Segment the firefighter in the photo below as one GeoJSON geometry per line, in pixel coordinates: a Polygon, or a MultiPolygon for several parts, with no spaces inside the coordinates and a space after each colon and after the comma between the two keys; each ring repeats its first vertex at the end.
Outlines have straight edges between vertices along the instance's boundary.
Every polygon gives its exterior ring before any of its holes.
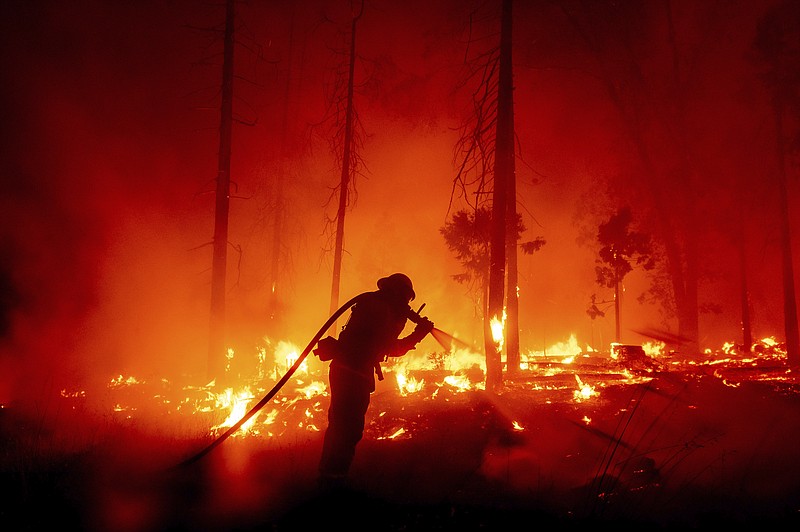
{"type": "Polygon", "coordinates": [[[379,363],[389,357],[403,356],[415,347],[434,328],[434,324],[413,311],[409,304],[415,297],[412,281],[405,274],[395,273],[377,280],[378,290],[362,294],[352,308],[350,317],[335,342],[328,343],[325,348],[333,353],[314,353],[324,360],[330,358],[329,378],[330,402],[328,413],[328,424],[324,437],[319,466],[319,483],[324,489],[346,487],[349,468],[355,455],[356,446],[363,436],[366,412],[376,385],[375,378],[382,379],[379,363]],[[412,333],[399,339],[408,319],[417,324],[412,333]]]}

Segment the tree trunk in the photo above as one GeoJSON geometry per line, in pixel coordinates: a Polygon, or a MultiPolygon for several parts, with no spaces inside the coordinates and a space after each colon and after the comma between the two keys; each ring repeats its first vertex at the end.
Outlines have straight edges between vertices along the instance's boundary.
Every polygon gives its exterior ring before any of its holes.
{"type": "MultiPolygon", "coordinates": [[[[482,280],[481,301],[482,318],[484,345],[485,353],[489,353],[498,348],[495,342],[493,332],[491,326],[491,318],[489,312],[489,280],[486,275],[482,280]]],[[[486,361],[486,373],[485,382],[487,391],[491,390],[489,387],[490,382],[489,378],[490,366],[490,362],[487,354],[486,361]]],[[[496,368],[491,371],[500,371],[496,368]]]]}
{"type": "MultiPolygon", "coordinates": [[[[690,220],[688,227],[685,223],[682,232],[684,236],[684,257],[685,276],[682,276],[684,282],[683,287],[685,296],[677,303],[679,326],[679,334],[688,340],[683,348],[694,354],[701,353],[699,325],[699,263],[698,246],[695,228],[690,220]]],[[[685,118],[687,114],[685,94],[686,88],[681,75],[681,59],[673,16],[673,7],[668,0],[665,7],[670,46],[672,53],[672,67],[673,89],[675,93],[674,104],[678,112],[674,112],[664,118],[664,123],[669,123],[671,117],[675,122],[676,140],[680,155],[681,175],[691,176],[690,151],[685,134],[688,129],[685,118]]],[[[691,220],[696,211],[693,192],[691,188],[691,179],[686,179],[684,199],[687,203],[683,212],[691,220]]]]}
{"type": "MultiPolygon", "coordinates": [[[[494,189],[493,191],[489,286],[488,320],[503,320],[506,254],[505,217],[506,219],[507,185],[511,167],[508,155],[513,153],[513,138],[509,138],[511,92],[512,86],[510,57],[511,43],[511,0],[503,0],[498,96],[498,104],[495,145],[494,189]]],[[[492,348],[486,352],[487,371],[486,390],[491,391],[502,385],[502,373],[501,350],[499,342],[493,342],[492,348]]]]}
{"type": "Polygon", "coordinates": [[[615,270],[614,295],[615,321],[615,342],[619,344],[621,340],[620,323],[621,319],[620,312],[620,299],[619,280],[618,275],[615,270]]]}
{"type": "Polygon", "coordinates": [[[746,250],[744,233],[743,228],[740,233],[739,243],[740,281],[741,296],[742,334],[743,348],[748,353],[751,351],[753,343],[752,336],[749,299],[749,292],[747,276],[747,269],[746,250]]]}
{"type": "Polygon", "coordinates": [[[281,306],[281,260],[283,245],[283,239],[285,208],[284,203],[284,177],[279,170],[275,176],[275,185],[274,189],[275,199],[274,208],[272,212],[273,225],[273,232],[269,255],[269,291],[267,301],[268,327],[270,334],[276,334],[279,328],[279,317],[281,306]]]}
{"type": "Polygon", "coordinates": [[[800,370],[800,335],[798,329],[798,319],[795,295],[789,214],[789,210],[785,164],[785,149],[783,139],[783,109],[780,101],[776,106],[775,114],[776,118],[776,133],[777,141],[779,198],[780,204],[779,210],[781,229],[782,267],[783,277],[784,312],[787,358],[789,368],[794,371],[800,370]]]}
{"type": "MultiPolygon", "coordinates": [[[[504,23],[501,30],[509,35],[507,39],[501,38],[501,58],[500,81],[501,85],[498,96],[498,107],[507,109],[508,120],[504,128],[505,139],[502,143],[505,153],[498,152],[497,156],[503,158],[508,166],[506,179],[507,187],[507,204],[505,221],[507,270],[506,305],[507,317],[505,341],[507,364],[506,371],[510,377],[519,373],[520,365],[519,334],[518,266],[517,246],[518,242],[516,200],[515,154],[514,137],[515,127],[514,120],[512,40],[513,33],[511,13],[512,9],[512,0],[504,0],[504,23]],[[501,67],[504,63],[508,65],[506,70],[501,67]],[[506,24],[506,10],[508,20],[506,24]]],[[[498,135],[502,124],[498,123],[498,135]]],[[[502,146],[498,141],[498,149],[502,146]]]]}
{"type": "Polygon", "coordinates": [[[699,257],[697,250],[697,234],[690,229],[683,232],[686,243],[686,265],[684,306],[679,309],[679,334],[683,337],[688,339],[687,350],[694,354],[701,354],[699,323],[699,302],[698,289],[699,269],[698,265],[699,257]]]}
{"type": "Polygon", "coordinates": [[[285,182],[289,173],[290,165],[289,118],[292,107],[290,103],[292,95],[292,62],[294,51],[294,8],[291,12],[289,32],[289,46],[287,56],[287,65],[281,125],[281,164],[274,178],[274,201],[271,213],[273,235],[267,253],[269,264],[267,306],[267,331],[269,335],[280,334],[283,326],[282,311],[284,307],[282,286],[284,279],[285,272],[281,265],[287,263],[284,259],[285,241],[284,229],[286,225],[287,209],[285,195],[285,182]]]}
{"type": "Polygon", "coordinates": [[[209,379],[223,380],[226,356],[225,343],[225,300],[230,178],[232,131],[232,124],[234,37],[234,0],[227,0],[224,39],[224,54],[220,114],[218,166],[216,189],[215,227],[213,245],[210,326],[210,336],[207,369],[209,379]]]}
{"type": "MultiPolygon", "coordinates": [[[[339,307],[340,284],[343,249],[345,215],[348,202],[348,190],[350,182],[350,172],[353,126],[353,111],[354,77],[356,54],[356,25],[360,15],[353,17],[351,28],[351,36],[346,110],[344,147],[343,151],[339,203],[337,214],[337,225],[335,245],[330,306],[331,316],[339,307]]],[[[337,330],[335,322],[332,329],[337,330]]]]}

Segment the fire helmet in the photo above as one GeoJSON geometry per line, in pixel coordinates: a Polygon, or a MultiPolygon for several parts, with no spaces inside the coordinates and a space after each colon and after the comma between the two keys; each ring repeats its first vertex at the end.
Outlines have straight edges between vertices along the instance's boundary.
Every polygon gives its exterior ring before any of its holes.
{"type": "Polygon", "coordinates": [[[377,286],[379,290],[385,290],[405,295],[412,301],[415,297],[415,293],[411,279],[406,275],[402,273],[395,273],[377,281],[377,286]]]}

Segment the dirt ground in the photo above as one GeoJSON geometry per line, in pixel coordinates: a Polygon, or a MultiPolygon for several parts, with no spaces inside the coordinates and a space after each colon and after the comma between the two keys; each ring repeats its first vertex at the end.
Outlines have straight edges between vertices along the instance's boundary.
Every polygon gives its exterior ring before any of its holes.
{"type": "Polygon", "coordinates": [[[680,530],[725,526],[751,526],[796,530],[800,520],[800,389],[795,381],[779,372],[693,368],[689,371],[665,371],[634,379],[616,379],[593,371],[577,377],[598,393],[582,400],[576,396],[574,373],[509,380],[501,393],[440,391],[403,397],[388,387],[379,387],[373,398],[365,437],[359,446],[349,488],[333,492],[317,488],[315,474],[322,432],[303,431],[270,438],[230,438],[202,459],[185,466],[176,465],[209,443],[209,439],[186,438],[106,421],[61,413],[59,426],[50,426],[11,404],[0,410],[2,443],[2,517],[4,530],[74,529],[96,531],[203,530],[313,530],[319,527],[392,531],[433,530],[585,529],[596,524],[623,529],[680,530]]]}

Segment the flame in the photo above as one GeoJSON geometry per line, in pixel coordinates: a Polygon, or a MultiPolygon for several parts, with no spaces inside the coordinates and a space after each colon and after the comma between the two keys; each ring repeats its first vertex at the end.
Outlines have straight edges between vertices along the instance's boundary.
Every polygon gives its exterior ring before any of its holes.
{"type": "MultiPolygon", "coordinates": [[[[277,345],[275,352],[275,359],[277,364],[279,359],[283,359],[286,369],[294,365],[297,361],[299,357],[300,351],[292,342],[280,341],[277,345]]],[[[298,369],[298,371],[308,373],[308,365],[304,360],[298,369]]]]}
{"type": "MultiPolygon", "coordinates": [[[[255,397],[248,386],[235,393],[232,388],[227,388],[220,394],[217,397],[216,405],[223,409],[229,409],[230,413],[222,423],[211,428],[212,435],[222,428],[228,428],[232,426],[237,422],[247,413],[249,404],[255,397]]],[[[246,422],[242,426],[233,436],[250,431],[258,417],[259,413],[256,413],[246,422]]]]}
{"type": "Polygon", "coordinates": [[[722,350],[725,354],[730,355],[735,354],[736,350],[736,346],[735,343],[731,342],[725,342],[722,347],[722,350]]]}
{"type": "Polygon", "coordinates": [[[313,397],[324,394],[327,389],[326,385],[321,381],[313,381],[306,386],[297,388],[297,392],[303,395],[306,399],[310,399],[313,397]]]}
{"type": "MultiPolygon", "coordinates": [[[[265,368],[266,366],[266,358],[267,352],[265,347],[258,346],[257,349],[258,372],[258,379],[264,379],[266,376],[265,368]]],[[[268,338],[263,339],[268,342],[268,338]]]]}
{"type": "Polygon", "coordinates": [[[496,316],[492,317],[490,321],[490,325],[492,336],[494,343],[498,345],[498,350],[502,351],[504,344],[504,330],[506,318],[507,317],[505,307],[503,310],[502,319],[500,319],[496,316]]]}
{"type": "Polygon", "coordinates": [[[400,428],[395,431],[395,432],[388,436],[382,436],[375,438],[379,440],[388,439],[395,439],[402,435],[406,433],[405,428],[401,427],[400,428]]]}
{"type": "MultiPolygon", "coordinates": [[[[559,356],[564,357],[561,363],[572,363],[575,357],[583,353],[583,350],[578,342],[575,334],[573,333],[566,342],[558,342],[554,344],[542,351],[538,351],[532,350],[527,353],[526,357],[529,361],[538,357],[553,356],[559,356]]],[[[591,347],[586,349],[591,352],[591,347]]]]}
{"type": "Polygon", "coordinates": [[[656,341],[658,342],[646,342],[641,345],[646,354],[651,357],[656,358],[663,356],[663,351],[665,347],[665,343],[656,341]]]}
{"type": "Polygon", "coordinates": [[[583,382],[580,377],[576,373],[575,378],[578,385],[578,390],[573,392],[573,397],[576,402],[581,402],[594,396],[598,395],[594,387],[583,382]]]}
{"type": "Polygon", "coordinates": [[[139,384],[139,381],[135,377],[131,376],[125,378],[121,373],[118,377],[112,378],[108,386],[110,388],[126,385],[125,386],[135,385],[133,384],[139,384]]]}
{"type": "Polygon", "coordinates": [[[451,375],[445,376],[443,382],[448,385],[460,391],[464,391],[468,390],[472,388],[472,383],[466,375],[455,375],[451,375]]]}
{"type": "MultiPolygon", "coordinates": [[[[206,384],[176,388],[166,379],[140,379],[130,375],[117,374],[109,377],[105,384],[109,398],[105,408],[126,420],[165,412],[172,428],[177,415],[195,415],[203,430],[213,434],[238,422],[252,406],[254,398],[261,395],[298,360],[298,348],[289,341],[273,342],[263,337],[264,345],[254,347],[259,366],[250,369],[250,375],[228,375],[226,381],[235,383],[220,393],[215,380],[206,384]]],[[[567,341],[555,343],[542,351],[533,351],[523,354],[521,368],[532,377],[513,383],[543,394],[542,403],[549,403],[565,399],[579,404],[599,395],[595,387],[585,381],[587,375],[602,375],[603,380],[597,387],[605,386],[608,378],[634,383],[652,378],[621,367],[604,365],[605,356],[589,356],[593,349],[582,350],[574,334],[567,341]],[[546,377],[565,374],[575,379],[576,385],[569,385],[571,379],[547,381],[546,377]]],[[[384,373],[394,372],[399,397],[416,395],[426,401],[442,398],[447,401],[455,394],[484,387],[485,355],[468,348],[453,348],[440,353],[413,352],[403,357],[389,359],[385,364],[384,373]]],[[[299,430],[318,432],[324,428],[327,390],[325,378],[311,374],[313,367],[304,364],[298,368],[301,372],[285,385],[271,406],[254,415],[234,434],[239,437],[281,437],[299,430]]],[[[725,342],[720,349],[712,350],[705,360],[669,360],[672,353],[662,355],[665,345],[659,342],[642,346],[648,356],[659,356],[678,370],[706,366],[704,374],[716,377],[724,386],[735,387],[741,385],[739,373],[731,373],[730,369],[761,366],[770,369],[785,363],[786,348],[771,336],[755,341],[749,352],[731,342],[725,342]]],[[[78,409],[93,396],[93,392],[65,389],[60,391],[61,399],[69,402],[72,409],[78,409]]],[[[393,424],[379,430],[388,439],[413,438],[413,430],[393,424]]],[[[776,382],[791,381],[793,377],[788,371],[781,375],[773,371],[756,378],[776,382]]],[[[495,329],[502,332],[502,322],[494,319],[495,329]]],[[[234,350],[228,349],[229,361],[233,361],[234,350]]],[[[591,424],[591,419],[584,417],[582,423],[591,424]]],[[[514,430],[524,430],[515,423],[514,430]]]]}
{"type": "Polygon", "coordinates": [[[424,384],[424,380],[418,380],[413,377],[409,377],[405,371],[401,371],[396,374],[396,379],[401,395],[406,396],[410,393],[416,393],[423,389],[424,384]]]}
{"type": "Polygon", "coordinates": [[[767,346],[771,347],[775,347],[778,343],[774,337],[766,337],[762,339],[761,338],[761,343],[765,344],[767,346]]]}
{"type": "Polygon", "coordinates": [[[389,436],[388,435],[388,439],[394,439],[400,436],[405,433],[405,429],[402,427],[396,431],[396,432],[389,436]]]}
{"type": "Polygon", "coordinates": [[[481,353],[477,353],[469,349],[451,349],[446,361],[445,368],[452,371],[465,370],[472,368],[477,368],[484,372],[485,372],[485,356],[481,353]]]}
{"type": "Polygon", "coordinates": [[[232,348],[228,348],[226,352],[226,362],[225,371],[228,372],[231,370],[231,365],[235,354],[233,349],[232,348]]]}

